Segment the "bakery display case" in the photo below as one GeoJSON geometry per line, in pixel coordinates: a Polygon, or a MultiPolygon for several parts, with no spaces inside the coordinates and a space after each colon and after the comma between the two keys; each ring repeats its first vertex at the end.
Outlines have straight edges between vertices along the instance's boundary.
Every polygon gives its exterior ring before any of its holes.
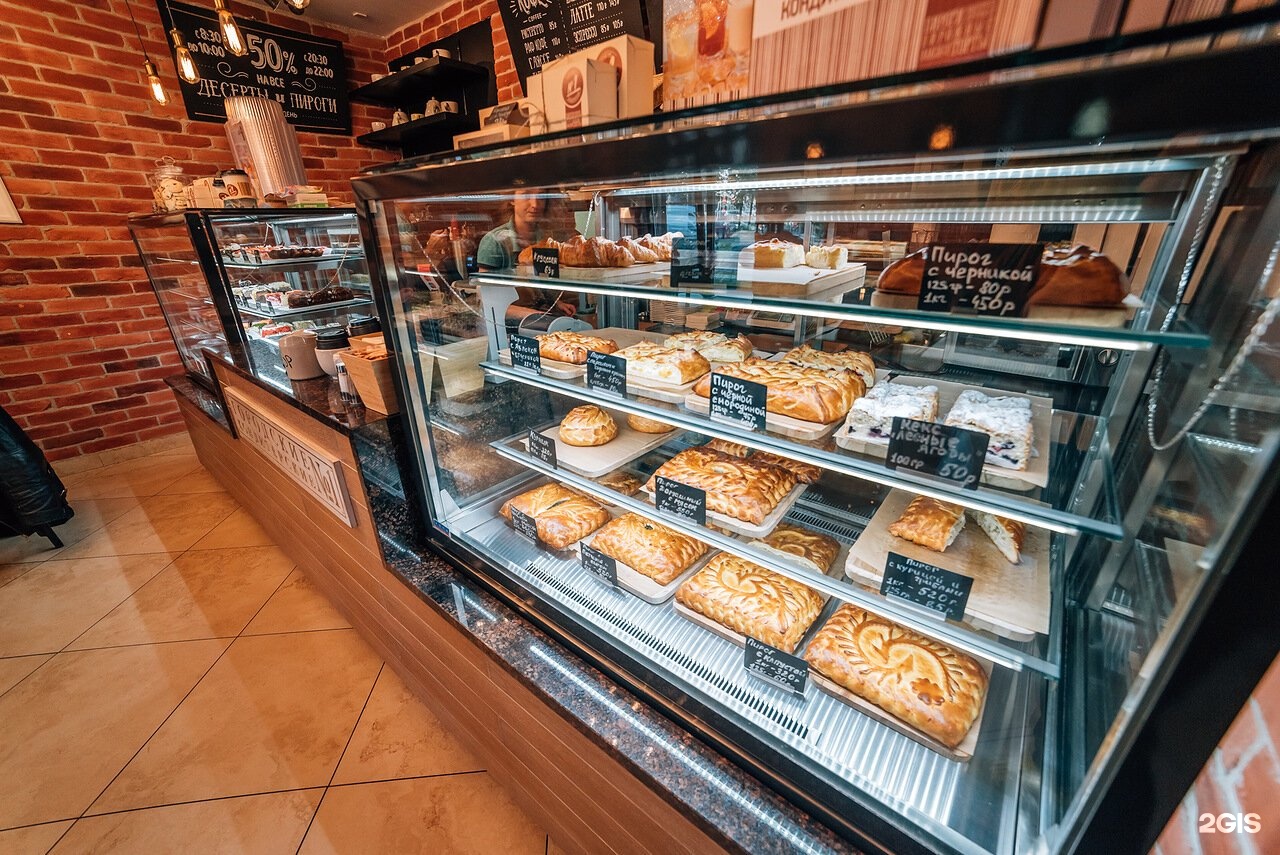
{"type": "Polygon", "coordinates": [[[1050,64],[977,85],[966,79],[841,93],[714,114],[669,116],[612,130],[375,169],[354,180],[381,308],[396,346],[403,418],[418,448],[418,472],[436,545],[529,616],[856,843],[870,850],[1012,853],[1088,851],[1088,835],[1130,798],[1112,785],[1160,717],[1169,679],[1234,565],[1274,487],[1280,410],[1272,319],[1280,307],[1272,272],[1280,249],[1280,103],[1249,71],[1279,58],[1268,41],[1154,62],[1131,55],[1097,65],[1050,64]]]}
{"type": "Polygon", "coordinates": [[[252,369],[261,377],[289,386],[279,351],[279,338],[297,330],[342,326],[374,312],[369,276],[353,209],[198,209],[130,218],[130,229],[188,374],[207,384],[212,382],[201,351],[207,348],[227,359],[252,361],[252,369]],[[245,346],[230,351],[227,342],[245,346]]]}

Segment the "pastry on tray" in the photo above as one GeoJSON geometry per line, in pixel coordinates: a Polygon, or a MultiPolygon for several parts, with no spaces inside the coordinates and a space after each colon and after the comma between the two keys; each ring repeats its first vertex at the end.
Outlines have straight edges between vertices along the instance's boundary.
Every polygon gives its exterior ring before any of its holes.
{"type": "Polygon", "coordinates": [[[988,677],[978,661],[967,654],[845,602],[841,605],[808,644],[804,657],[815,671],[853,694],[869,702],[949,748],[956,748],[967,736],[981,712],[988,687],[988,677]]]}
{"type": "Polygon", "coordinates": [[[638,492],[644,483],[642,479],[624,470],[617,470],[595,480],[598,484],[627,496],[631,496],[638,492]]]}
{"type": "Polygon", "coordinates": [[[674,426],[661,421],[656,420],[633,414],[628,414],[626,420],[629,427],[641,433],[652,434],[661,434],[670,432],[674,430],[674,426]]]}
{"type": "MultiPolygon", "coordinates": [[[[714,372],[766,385],[768,391],[766,406],[768,412],[818,424],[827,424],[844,418],[855,400],[865,394],[865,384],[855,373],[842,370],[834,371],[752,358],[739,363],[723,365],[714,372]]],[[[711,380],[709,375],[696,382],[693,393],[705,398],[710,396],[711,380]]]]}
{"type": "Polygon", "coordinates": [[[554,249],[558,251],[560,265],[567,267],[603,268],[630,267],[636,263],[636,258],[623,246],[611,240],[601,237],[586,238],[577,235],[563,242],[550,238],[546,238],[522,250],[517,259],[518,263],[525,265],[532,263],[534,248],[554,249]]]}
{"type": "Polygon", "coordinates": [[[667,585],[690,567],[707,552],[708,547],[699,540],[667,528],[635,513],[628,513],[609,522],[600,529],[591,541],[592,547],[650,578],[660,585],[667,585]]]}
{"type": "Polygon", "coordinates": [[[710,363],[696,351],[663,346],[645,340],[616,352],[615,355],[625,359],[628,380],[679,386],[693,381],[709,372],[711,368],[710,363]]]}
{"type": "Polygon", "coordinates": [[[750,357],[754,348],[749,339],[741,335],[731,338],[721,333],[701,330],[694,330],[669,336],[664,342],[664,346],[695,350],[710,362],[740,362],[750,357]]]}
{"type": "Polygon", "coordinates": [[[506,520],[511,521],[513,507],[534,519],[539,539],[552,549],[563,550],[608,522],[610,518],[608,511],[595,500],[552,482],[510,499],[501,506],[499,513],[506,520]]]}
{"type": "Polygon", "coordinates": [[[827,535],[783,521],[768,536],[756,544],[792,560],[796,559],[825,575],[835,561],[840,549],[839,542],[827,535]]]}
{"type": "Polygon", "coordinates": [[[811,246],[805,256],[805,263],[811,267],[823,269],[841,269],[847,265],[847,250],[844,246],[831,245],[829,246],[811,246]]]}
{"type": "Polygon", "coordinates": [[[793,652],[802,636],[817,618],[823,607],[823,598],[819,593],[806,585],[727,553],[719,553],[680,587],[675,597],[682,606],[705,616],[736,632],[789,653],[793,652]]]}
{"type": "Polygon", "coordinates": [[[798,484],[794,474],[774,466],[736,458],[701,446],[680,452],[656,470],[645,488],[651,492],[656,489],[656,478],[660,476],[706,491],[706,509],[758,526],[798,484]]]}
{"type": "Polygon", "coordinates": [[[769,452],[754,450],[740,443],[716,438],[705,443],[702,447],[740,458],[750,458],[753,463],[762,463],[782,468],[789,471],[799,483],[812,484],[821,477],[822,470],[815,465],[797,461],[769,452]]]}
{"type": "Polygon", "coordinates": [[[637,263],[656,263],[663,260],[657,251],[629,237],[623,237],[616,242],[628,251],[635,259],[637,263]]]}
{"type": "Polygon", "coordinates": [[[842,428],[843,435],[868,443],[887,445],[891,437],[893,418],[898,417],[929,422],[937,420],[939,391],[937,385],[917,386],[885,381],[873,388],[864,396],[855,401],[842,428]]]}
{"type": "Polygon", "coordinates": [[[1022,522],[1001,517],[976,509],[967,509],[966,514],[972,518],[1007,560],[1013,564],[1019,563],[1021,551],[1025,538],[1026,526],[1022,522]]]}
{"type": "Polygon", "coordinates": [[[872,389],[876,382],[876,368],[872,357],[867,353],[854,350],[831,352],[812,348],[807,345],[802,345],[782,355],[781,361],[793,364],[829,370],[845,369],[854,372],[862,381],[867,389],[872,389]]]}
{"type": "Polygon", "coordinates": [[[1031,401],[1027,398],[1015,396],[991,396],[976,390],[966,390],[960,393],[945,420],[945,424],[986,433],[990,436],[985,459],[986,463],[1017,470],[1025,470],[1029,463],[1033,438],[1031,401]]]}
{"type": "Polygon", "coordinates": [[[755,268],[789,268],[804,264],[806,255],[802,245],[776,239],[756,242],[747,248],[752,251],[755,268]]]}
{"type": "Polygon", "coordinates": [[[569,445],[579,447],[594,447],[606,444],[615,438],[618,433],[617,424],[611,415],[596,405],[584,405],[573,408],[560,423],[558,434],[561,441],[569,445]]]}
{"type": "Polygon", "coordinates": [[[593,351],[611,355],[620,349],[618,344],[612,340],[571,331],[561,331],[538,335],[540,357],[547,359],[581,366],[587,362],[587,354],[593,351]]]}
{"type": "Polygon", "coordinates": [[[945,551],[954,541],[965,526],[965,515],[962,507],[923,496],[918,496],[911,501],[897,521],[889,525],[888,533],[940,553],[945,551]]]}

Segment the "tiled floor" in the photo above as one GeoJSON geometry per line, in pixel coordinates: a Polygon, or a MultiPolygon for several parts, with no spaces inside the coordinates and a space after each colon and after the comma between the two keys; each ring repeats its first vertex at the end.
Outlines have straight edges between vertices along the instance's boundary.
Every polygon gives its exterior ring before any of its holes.
{"type": "Polygon", "coordinates": [[[67,545],[54,551],[44,539],[0,539],[0,835],[1,855],[59,853],[545,853],[557,850],[461,745],[456,742],[229,495],[202,469],[188,444],[143,458],[112,462],[64,476],[77,517],[57,530],[67,545]]]}

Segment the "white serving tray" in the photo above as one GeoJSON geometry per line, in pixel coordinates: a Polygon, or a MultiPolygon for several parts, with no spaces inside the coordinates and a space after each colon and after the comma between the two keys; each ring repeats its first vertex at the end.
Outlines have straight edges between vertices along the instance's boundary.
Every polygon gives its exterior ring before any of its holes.
{"type": "Polygon", "coordinates": [[[789,268],[756,268],[750,263],[739,263],[737,270],[737,276],[740,283],[750,283],[753,295],[768,297],[801,297],[832,296],[862,287],[866,278],[866,265],[861,263],[851,263],[837,270],[816,268],[805,265],[789,268]]]}
{"type": "MultiPolygon", "coordinates": [[[[629,267],[617,267],[603,268],[570,266],[560,263],[561,278],[573,281],[614,281],[651,278],[670,274],[670,262],[655,262],[653,263],[635,264],[629,267]]],[[[521,278],[534,279],[546,288],[553,288],[556,280],[551,278],[534,277],[533,265],[517,265],[516,272],[521,278]]]]}
{"type": "MultiPolygon", "coordinates": [[[[658,584],[654,579],[615,559],[617,573],[618,587],[653,605],[659,605],[671,599],[678,587],[694,574],[703,568],[719,550],[709,547],[707,552],[669,583],[665,585],[658,584]]],[[[579,547],[584,543],[590,546],[599,530],[577,543],[579,547]]]]}
{"type": "MultiPolygon", "coordinates": [[[[588,478],[598,478],[644,455],[682,434],[681,430],[677,429],[661,434],[648,434],[633,430],[626,424],[626,413],[605,409],[617,424],[618,434],[612,440],[600,446],[584,447],[570,445],[559,439],[559,424],[541,430],[540,434],[553,440],[555,444],[557,465],[588,478]]],[[[520,444],[527,449],[528,439],[520,438],[520,444]]]]}
{"type": "MultiPolygon", "coordinates": [[[[805,484],[797,484],[762,521],[759,525],[754,525],[710,509],[706,511],[707,522],[735,534],[758,539],[766,538],[782,520],[809,485],[805,484]]],[[[652,503],[655,498],[647,483],[641,489],[652,503]]],[[[659,515],[654,518],[661,521],[663,515],[659,515]]]]}

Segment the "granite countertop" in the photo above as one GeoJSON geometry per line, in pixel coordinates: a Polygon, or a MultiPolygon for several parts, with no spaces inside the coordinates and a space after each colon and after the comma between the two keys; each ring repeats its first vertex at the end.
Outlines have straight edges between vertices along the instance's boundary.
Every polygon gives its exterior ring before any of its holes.
{"type": "MultiPolygon", "coordinates": [[[[351,436],[387,568],[423,600],[471,635],[488,655],[541,696],[586,735],[599,743],[727,848],[755,855],[852,852],[849,844],[623,686],[569,650],[432,550],[429,544],[420,501],[412,484],[404,483],[413,465],[400,420],[359,411],[337,413],[329,403],[330,379],[294,382],[289,389],[233,366],[232,371],[254,382],[286,402],[351,436]]],[[[168,385],[209,412],[201,401],[217,403],[216,397],[185,378],[171,378],[168,385]]]]}

